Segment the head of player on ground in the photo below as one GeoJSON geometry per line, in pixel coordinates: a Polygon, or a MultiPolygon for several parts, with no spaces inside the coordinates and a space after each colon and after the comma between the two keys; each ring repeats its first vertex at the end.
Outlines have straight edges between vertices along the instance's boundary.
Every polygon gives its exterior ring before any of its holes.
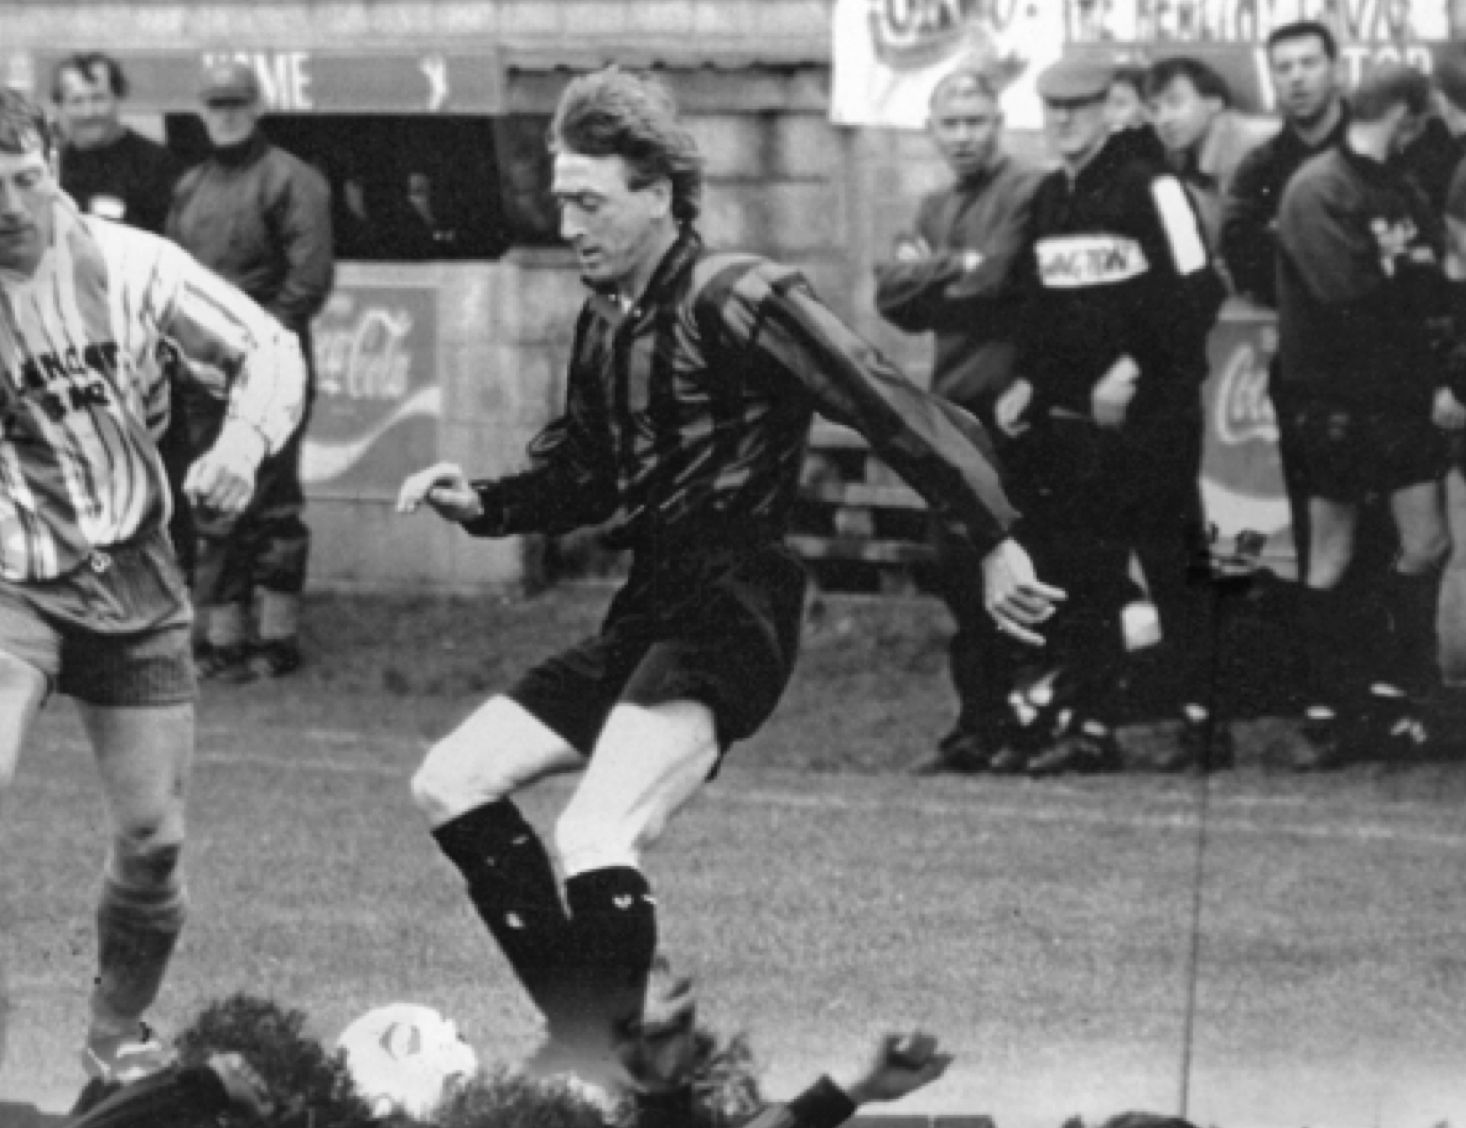
{"type": "Polygon", "coordinates": [[[680,122],[672,95],[658,82],[611,67],[574,80],[564,91],[550,126],[549,144],[553,159],[552,193],[561,211],[561,234],[576,252],[587,283],[630,304],[643,292],[659,261],[676,240],[679,226],[699,215],[704,163],[691,134],[680,122]]]}
{"type": "Polygon", "coordinates": [[[9,89],[0,89],[0,278],[6,271],[26,277],[33,275],[54,236],[57,207],[62,198],[54,164],[54,139],[42,109],[23,95],[9,89]]]}

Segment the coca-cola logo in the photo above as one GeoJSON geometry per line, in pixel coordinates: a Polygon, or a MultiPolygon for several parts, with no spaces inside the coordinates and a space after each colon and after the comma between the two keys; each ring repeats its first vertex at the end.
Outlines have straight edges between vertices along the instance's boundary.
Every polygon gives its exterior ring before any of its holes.
{"type": "Polygon", "coordinates": [[[326,396],[339,396],[358,401],[396,401],[405,397],[410,385],[413,359],[409,341],[415,322],[412,312],[401,307],[363,303],[358,307],[353,295],[343,295],[335,311],[339,316],[324,319],[315,336],[315,353],[319,391],[326,396]]]}
{"type": "Polygon", "coordinates": [[[1268,391],[1268,341],[1266,333],[1259,342],[1240,340],[1230,352],[1217,375],[1213,415],[1216,438],[1223,446],[1238,446],[1256,442],[1275,444],[1278,438],[1276,414],[1268,391]]]}

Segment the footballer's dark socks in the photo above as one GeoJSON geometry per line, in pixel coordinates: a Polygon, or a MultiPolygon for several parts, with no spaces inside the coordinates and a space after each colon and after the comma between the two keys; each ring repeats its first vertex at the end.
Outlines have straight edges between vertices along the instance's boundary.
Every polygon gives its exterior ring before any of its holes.
{"type": "Polygon", "coordinates": [[[471,901],[531,997],[548,1017],[560,1006],[559,995],[565,990],[562,971],[570,938],[569,924],[551,862],[540,838],[508,799],[481,806],[438,828],[432,833],[443,851],[464,876],[471,901]]]}
{"type": "Polygon", "coordinates": [[[1356,703],[1361,689],[1361,680],[1354,657],[1358,651],[1360,641],[1353,637],[1353,617],[1350,602],[1336,589],[1319,589],[1304,586],[1300,589],[1297,598],[1298,619],[1307,667],[1305,693],[1307,699],[1315,704],[1340,710],[1349,708],[1356,703]]]}
{"type": "Polygon", "coordinates": [[[643,873],[633,867],[610,867],[581,873],[567,880],[566,888],[571,920],[572,949],[585,987],[613,1024],[632,1022],[639,1018],[657,942],[655,901],[643,873]]]}
{"type": "Polygon", "coordinates": [[[1392,672],[1411,694],[1420,696],[1429,692],[1439,681],[1437,623],[1441,574],[1438,570],[1432,569],[1424,573],[1412,575],[1391,571],[1386,587],[1394,654],[1392,672]]]}

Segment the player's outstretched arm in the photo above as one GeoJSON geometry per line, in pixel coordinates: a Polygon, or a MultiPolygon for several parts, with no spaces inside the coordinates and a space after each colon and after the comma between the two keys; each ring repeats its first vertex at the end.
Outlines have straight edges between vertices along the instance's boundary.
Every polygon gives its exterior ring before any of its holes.
{"type": "Polygon", "coordinates": [[[863,1104],[899,1099],[941,1077],[953,1057],[938,1051],[936,1038],[918,1031],[907,1034],[885,1033],[859,1061],[823,1077],[790,1102],[768,1107],[743,1128],[834,1128],[848,1121],[863,1104]]]}
{"type": "Polygon", "coordinates": [[[1066,592],[1038,580],[1028,553],[1016,542],[1010,538],[1000,542],[982,560],[985,608],[1002,632],[1031,645],[1043,646],[1043,637],[1033,628],[1049,619],[1056,611],[1055,603],[1066,599],[1066,592]]]}
{"type": "Polygon", "coordinates": [[[889,1033],[880,1037],[865,1059],[856,1065],[831,1073],[831,1079],[858,1108],[868,1103],[897,1100],[933,1082],[943,1074],[953,1059],[951,1054],[939,1052],[937,1038],[920,1030],[903,1034],[889,1033]]]}
{"type": "Polygon", "coordinates": [[[426,504],[446,520],[460,522],[473,520],[483,515],[482,502],[463,471],[456,463],[440,462],[406,478],[399,492],[397,507],[398,513],[411,514],[426,504]]]}

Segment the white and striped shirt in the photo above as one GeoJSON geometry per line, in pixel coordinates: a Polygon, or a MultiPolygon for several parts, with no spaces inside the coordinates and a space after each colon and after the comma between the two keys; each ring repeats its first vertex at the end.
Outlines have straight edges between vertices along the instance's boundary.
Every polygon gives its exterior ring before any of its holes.
{"type": "Polygon", "coordinates": [[[45,581],[67,574],[96,551],[118,545],[167,523],[170,496],[155,440],[166,424],[170,401],[167,373],[159,356],[160,343],[171,341],[183,355],[195,378],[207,381],[206,373],[222,374],[230,401],[225,429],[247,427],[260,433],[269,452],[281,447],[301,417],[306,382],[298,340],[245,296],[159,236],[78,214],[68,197],[57,195],[55,237],[32,277],[0,271],[0,579],[13,582],[45,581]]]}

